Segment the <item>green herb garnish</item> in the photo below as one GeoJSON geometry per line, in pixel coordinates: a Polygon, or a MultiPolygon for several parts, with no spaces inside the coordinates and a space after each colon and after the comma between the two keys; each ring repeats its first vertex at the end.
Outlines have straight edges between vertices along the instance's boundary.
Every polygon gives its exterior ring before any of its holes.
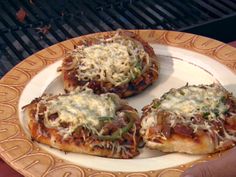
{"type": "Polygon", "coordinates": [[[181,95],[185,95],[185,92],[181,90],[179,90],[179,92],[181,95]]]}
{"type": "Polygon", "coordinates": [[[134,113],[130,113],[126,112],[127,118],[129,119],[129,123],[124,127],[117,130],[113,133],[110,135],[100,135],[97,137],[101,140],[114,141],[118,139],[121,139],[123,134],[127,133],[133,126],[135,121],[136,120],[132,117],[134,117],[132,114],[134,113]]]}
{"type": "Polygon", "coordinates": [[[109,116],[100,116],[102,117],[98,117],[99,121],[110,121],[114,118],[113,117],[109,116]]]}
{"type": "Polygon", "coordinates": [[[142,66],[141,63],[137,62],[135,66],[135,68],[136,68],[141,71],[142,70],[142,66]]]}
{"type": "Polygon", "coordinates": [[[155,102],[152,107],[152,108],[157,109],[161,104],[161,102],[155,102]]]}
{"type": "Polygon", "coordinates": [[[219,115],[219,110],[217,109],[213,109],[212,111],[215,115],[217,118],[219,115]]]}
{"type": "Polygon", "coordinates": [[[209,112],[204,112],[203,114],[203,118],[207,119],[210,114],[209,112]]]}
{"type": "Polygon", "coordinates": [[[222,103],[226,103],[226,97],[224,96],[223,95],[220,99],[220,100],[222,103]]]}

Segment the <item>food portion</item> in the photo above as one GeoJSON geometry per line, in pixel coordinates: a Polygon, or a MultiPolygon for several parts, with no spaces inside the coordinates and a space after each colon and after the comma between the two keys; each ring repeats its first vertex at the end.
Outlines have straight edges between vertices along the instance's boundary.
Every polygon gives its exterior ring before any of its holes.
{"type": "Polygon", "coordinates": [[[93,90],[97,94],[110,92],[118,94],[121,97],[127,97],[139,93],[154,82],[158,77],[158,67],[157,58],[151,46],[134,33],[126,31],[118,31],[114,34],[111,34],[99,37],[88,38],[80,43],[75,49],[64,58],[62,66],[58,69],[62,72],[64,83],[64,89],[67,91],[71,91],[78,87],[86,85],[93,90]]]}
{"type": "Polygon", "coordinates": [[[129,106],[126,102],[122,100],[115,94],[109,93],[97,95],[90,89],[81,90],[77,89],[70,93],[56,96],[48,95],[44,95],[34,100],[29,104],[24,107],[24,112],[26,117],[29,121],[29,128],[32,138],[32,139],[63,151],[76,152],[112,158],[131,158],[139,154],[137,147],[139,140],[139,134],[140,124],[138,115],[135,109],[129,106]]]}
{"type": "Polygon", "coordinates": [[[197,86],[193,85],[187,85],[178,89],[172,89],[166,93],[159,99],[154,99],[151,104],[143,108],[140,133],[149,148],[156,149],[166,152],[182,152],[192,154],[203,154],[212,153],[230,148],[235,145],[236,141],[236,101],[235,97],[221,86],[214,84],[209,85],[201,85],[197,86]]]}

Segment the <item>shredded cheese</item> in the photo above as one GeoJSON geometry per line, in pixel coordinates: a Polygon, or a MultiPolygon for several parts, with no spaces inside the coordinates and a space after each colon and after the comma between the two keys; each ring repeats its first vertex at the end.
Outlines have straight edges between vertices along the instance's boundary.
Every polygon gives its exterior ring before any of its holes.
{"type": "Polygon", "coordinates": [[[225,111],[229,110],[227,105],[223,103],[222,98],[224,97],[225,93],[222,89],[219,89],[216,85],[213,87],[208,86],[202,87],[191,86],[180,88],[182,89],[174,90],[170,91],[169,93],[164,96],[165,97],[161,102],[159,108],[165,110],[190,118],[195,115],[198,114],[204,114],[205,118],[210,119],[214,119],[220,115],[224,116],[225,111]]]}
{"type": "Polygon", "coordinates": [[[109,82],[116,86],[122,84],[126,83],[135,78],[141,75],[142,70],[141,66],[144,59],[147,63],[149,60],[149,55],[145,51],[142,45],[128,38],[123,38],[117,35],[105,40],[100,43],[89,46],[80,46],[72,52],[73,60],[76,60],[77,66],[77,75],[78,80],[83,80],[85,81],[92,80],[109,82]]]}
{"type": "Polygon", "coordinates": [[[115,117],[115,114],[117,106],[115,102],[112,98],[111,94],[107,94],[97,95],[93,94],[91,90],[87,88],[87,90],[80,92],[76,91],[72,92],[68,95],[63,95],[59,96],[55,99],[53,99],[46,101],[46,105],[47,109],[44,113],[45,116],[44,121],[45,126],[49,128],[57,128],[61,134],[65,137],[72,134],[73,131],[79,126],[83,126],[96,133],[101,127],[99,117],[105,117],[103,116],[111,117],[115,117]],[[58,113],[58,117],[54,119],[49,119],[49,115],[54,113],[58,113]],[[61,126],[61,122],[70,125],[65,128],[61,126]]]}

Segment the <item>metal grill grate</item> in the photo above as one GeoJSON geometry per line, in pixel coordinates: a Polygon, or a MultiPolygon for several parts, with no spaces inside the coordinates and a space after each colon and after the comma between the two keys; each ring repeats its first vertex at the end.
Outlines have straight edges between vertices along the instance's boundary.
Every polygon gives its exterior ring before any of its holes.
{"type": "Polygon", "coordinates": [[[7,1],[0,1],[0,69],[0,78],[15,65],[28,56],[37,51],[56,43],[67,39],[85,34],[103,31],[115,30],[119,28],[126,29],[158,29],[177,30],[191,32],[204,35],[228,42],[236,39],[236,35],[234,35],[236,18],[236,0],[183,0],[179,1],[175,0],[93,0],[83,0],[79,1],[71,0],[59,0],[55,1],[51,0],[20,0],[9,0],[7,1]],[[21,8],[28,14],[22,23],[16,18],[16,14],[21,8]],[[43,28],[45,31],[39,30],[43,28]]]}

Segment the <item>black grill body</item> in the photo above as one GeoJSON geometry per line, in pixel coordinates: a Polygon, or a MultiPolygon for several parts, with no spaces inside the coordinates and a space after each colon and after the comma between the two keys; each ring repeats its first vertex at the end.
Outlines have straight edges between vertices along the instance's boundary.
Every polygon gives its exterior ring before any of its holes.
{"type": "Polygon", "coordinates": [[[161,29],[183,31],[207,36],[224,42],[228,42],[236,40],[236,0],[19,0],[1,0],[0,6],[0,78],[15,65],[30,55],[42,49],[61,41],[71,38],[86,34],[104,31],[109,31],[119,29],[161,29]],[[21,9],[26,15],[24,19],[19,20],[19,12],[21,9]]]}

